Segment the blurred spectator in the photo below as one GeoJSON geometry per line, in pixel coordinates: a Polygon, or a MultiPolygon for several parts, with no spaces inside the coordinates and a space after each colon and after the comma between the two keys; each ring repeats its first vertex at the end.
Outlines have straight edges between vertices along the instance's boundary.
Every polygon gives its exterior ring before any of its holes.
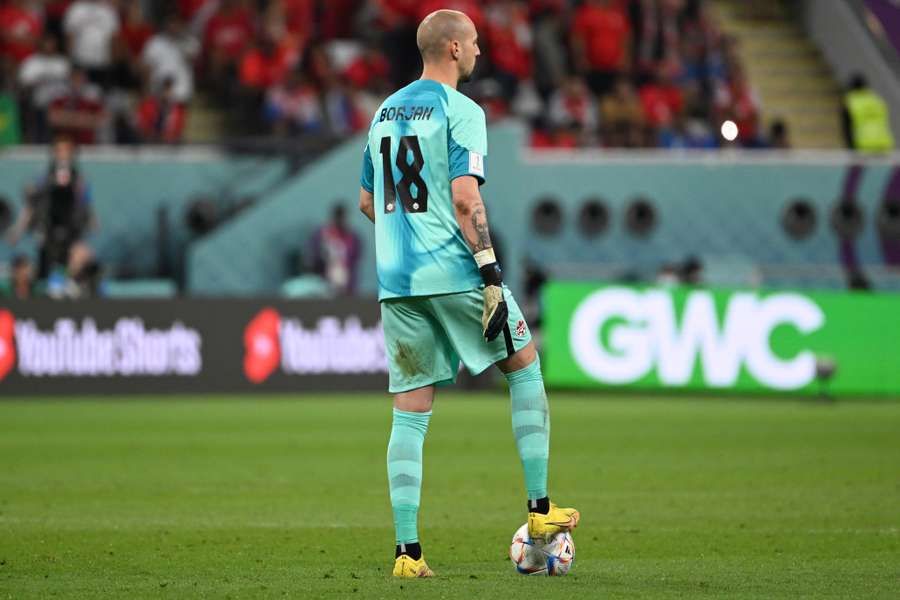
{"type": "Polygon", "coordinates": [[[674,64],[661,64],[656,70],[651,80],[642,87],[639,92],[645,120],[651,126],[655,128],[663,128],[671,126],[683,111],[683,95],[681,89],[674,84],[673,77],[674,64]]]}
{"type": "Polygon", "coordinates": [[[216,0],[177,0],[177,14],[186,22],[191,22],[204,7],[210,5],[215,4],[216,0]]]}
{"type": "Polygon", "coordinates": [[[323,90],[322,101],[324,108],[324,113],[329,130],[332,135],[340,137],[348,135],[361,130],[367,126],[372,114],[363,114],[359,107],[358,99],[355,92],[348,84],[345,79],[332,75],[323,82],[323,90]]]}
{"type": "Polygon", "coordinates": [[[351,85],[360,90],[367,89],[375,90],[385,95],[390,94],[388,77],[390,68],[386,58],[377,45],[370,43],[345,67],[343,75],[351,85]]]}
{"type": "Polygon", "coordinates": [[[23,118],[26,139],[32,143],[45,143],[49,141],[50,135],[47,119],[47,111],[52,101],[66,92],[70,73],[70,64],[68,58],[58,52],[56,37],[48,35],[41,40],[38,52],[30,56],[21,64],[18,75],[19,84],[23,98],[23,104],[26,108],[23,118]]]}
{"type": "Polygon", "coordinates": [[[254,134],[260,120],[266,96],[266,91],[276,85],[283,83],[290,69],[295,66],[298,57],[287,37],[280,45],[270,34],[264,34],[241,58],[238,68],[238,77],[241,85],[234,103],[233,114],[238,116],[241,122],[232,126],[233,129],[254,134]]]}
{"type": "Polygon", "coordinates": [[[295,133],[320,131],[323,127],[323,120],[317,91],[304,75],[298,72],[291,72],[284,84],[273,87],[268,93],[265,106],[265,117],[270,126],[273,133],[284,135],[295,133]]]}
{"type": "Polygon", "coordinates": [[[534,67],[533,71],[535,87],[542,100],[546,100],[555,88],[561,84],[567,70],[567,62],[566,45],[564,41],[568,36],[566,17],[566,0],[531,0],[530,6],[533,23],[533,49],[534,67]]]}
{"type": "Polygon", "coordinates": [[[33,298],[36,294],[35,286],[34,268],[31,259],[24,255],[16,255],[12,260],[10,279],[0,287],[0,297],[12,298],[18,300],[27,300],[33,298]]]}
{"type": "Polygon", "coordinates": [[[778,149],[782,150],[791,149],[792,146],[790,140],[787,124],[783,120],[777,119],[771,123],[769,130],[769,147],[773,149],[778,149]]]}
{"type": "Polygon", "coordinates": [[[742,145],[749,147],[755,147],[760,144],[759,125],[759,102],[757,94],[751,88],[744,72],[739,66],[732,70],[730,82],[720,84],[716,94],[715,105],[717,117],[719,123],[729,120],[735,121],[738,128],[738,142],[742,145]]]}
{"type": "Polygon", "coordinates": [[[888,152],[894,148],[894,140],[891,128],[889,107],[885,102],[868,84],[863,75],[857,74],[852,78],[849,89],[845,95],[841,113],[845,142],[848,148],[864,152],[888,152]]]}
{"type": "Polygon", "coordinates": [[[714,134],[705,122],[695,119],[689,119],[683,114],[679,114],[671,125],[660,130],[657,145],[662,148],[673,149],[714,149],[718,147],[717,140],[714,134]]]}
{"type": "Polygon", "coordinates": [[[88,244],[80,241],[73,244],[70,250],[68,262],[66,266],[64,285],[61,289],[53,287],[53,277],[48,284],[48,294],[52,296],[59,295],[72,299],[92,297],[98,295],[101,279],[101,271],[93,251],[88,244]]]}
{"type": "Polygon", "coordinates": [[[686,285],[701,285],[703,282],[703,265],[699,258],[695,256],[688,256],[685,260],[680,269],[680,278],[682,283],[686,285]]]}
{"type": "Polygon", "coordinates": [[[186,103],[192,98],[194,88],[193,71],[191,64],[199,49],[199,43],[186,31],[183,20],[176,16],[167,18],[165,29],[154,36],[148,41],[143,50],[141,60],[147,72],[151,89],[159,90],[165,81],[172,80],[173,84],[172,93],[174,99],[181,103],[186,103]]]}
{"type": "MultiPolygon", "coordinates": [[[[362,11],[368,10],[366,0],[330,0],[318,4],[317,9],[319,20],[318,35],[324,39],[347,39],[353,37],[354,20],[352,16],[362,11]]],[[[304,2],[311,5],[313,0],[284,0],[289,3],[304,2]]]]}
{"type": "Polygon", "coordinates": [[[297,57],[289,45],[279,45],[275,40],[268,36],[263,36],[257,43],[253,44],[241,59],[239,69],[239,79],[244,89],[263,91],[268,88],[283,82],[289,70],[296,64],[297,57]]]}
{"type": "Polygon", "coordinates": [[[186,122],[186,109],[176,98],[174,80],[170,78],[164,81],[162,88],[159,92],[146,94],[138,105],[136,113],[137,128],[143,142],[172,144],[181,142],[186,122]]]}
{"type": "Polygon", "coordinates": [[[391,70],[391,85],[396,88],[406,85],[412,79],[416,77],[416,71],[421,68],[421,62],[417,52],[410,50],[416,48],[416,32],[419,0],[374,0],[373,5],[376,14],[374,19],[376,27],[382,30],[382,47],[386,53],[391,70]]]}
{"type": "Polygon", "coordinates": [[[155,32],[154,28],[146,19],[141,0],[128,0],[124,13],[124,17],[121,28],[121,39],[130,58],[135,61],[139,59],[147,42],[152,38],[155,32]]]}
{"type": "Polygon", "coordinates": [[[612,93],[602,98],[600,106],[600,115],[602,139],[605,146],[620,147],[640,147],[645,145],[644,120],[640,102],[633,86],[628,78],[620,77],[616,82],[612,93]]]}
{"type": "Polygon", "coordinates": [[[27,0],[8,0],[7,4],[0,6],[0,64],[6,62],[14,67],[18,65],[36,51],[43,31],[43,25],[40,12],[33,7],[31,2],[27,0]]]}
{"type": "Polygon", "coordinates": [[[54,268],[66,268],[69,263],[71,249],[77,244],[86,244],[85,238],[96,225],[92,210],[90,189],[81,174],[76,163],[75,145],[72,139],[64,136],[56,139],[53,144],[51,160],[47,174],[39,179],[37,184],[26,189],[26,201],[8,237],[8,242],[13,246],[27,229],[37,233],[40,248],[39,277],[46,278],[54,268]]]}
{"type": "Polygon", "coordinates": [[[549,111],[551,124],[558,127],[573,124],[579,129],[579,137],[586,138],[594,132],[597,122],[597,108],[593,97],[582,79],[572,76],[567,79],[559,90],[551,97],[549,111]]]}
{"type": "MultiPolygon", "coordinates": [[[[317,6],[315,0],[274,0],[268,7],[272,17],[277,16],[283,21],[283,25],[289,33],[301,40],[309,40],[317,34],[315,30],[317,6]]],[[[348,13],[342,15],[345,19],[348,13]]],[[[332,4],[332,2],[318,4],[332,4]]],[[[280,35],[275,37],[280,40],[280,35]]],[[[275,21],[274,17],[269,20],[275,21]]]]}
{"type": "Polygon", "coordinates": [[[512,0],[501,0],[489,7],[487,14],[486,38],[493,67],[493,76],[500,84],[503,96],[508,99],[515,98],[518,91],[519,82],[530,78],[532,70],[531,57],[532,37],[527,8],[523,3],[512,0]]]}
{"type": "Polygon", "coordinates": [[[358,236],[347,227],[345,208],[341,205],[335,205],[332,211],[331,221],[317,230],[310,242],[310,259],[312,263],[312,270],[326,279],[336,292],[342,294],[349,294],[355,292],[357,267],[360,256],[360,242],[358,236]]]}
{"type": "Polygon", "coordinates": [[[77,0],[70,5],[65,14],[63,25],[73,63],[86,71],[91,81],[102,86],[109,86],[113,59],[113,42],[120,28],[119,17],[116,11],[108,0],[77,0]]]}
{"type": "Polygon", "coordinates": [[[539,118],[533,123],[533,127],[530,145],[535,148],[540,149],[547,149],[551,148],[562,149],[570,149],[577,148],[582,143],[581,136],[581,129],[577,124],[571,123],[565,123],[558,125],[553,125],[547,124],[545,119],[539,118]]]}
{"type": "Polygon", "coordinates": [[[203,47],[211,80],[217,84],[222,83],[223,78],[229,78],[236,70],[236,65],[252,41],[254,33],[253,17],[246,0],[221,0],[220,8],[216,11],[206,25],[203,41],[203,47]]]}
{"type": "Polygon", "coordinates": [[[141,0],[126,0],[127,4],[123,12],[124,16],[120,34],[116,41],[116,52],[118,65],[117,82],[121,87],[132,88],[140,88],[138,77],[143,51],[147,43],[155,34],[154,27],[146,20],[141,0]]]}
{"type": "Polygon", "coordinates": [[[673,264],[668,263],[661,266],[657,274],[655,284],[661,287],[670,288],[678,286],[680,282],[678,268],[673,264]]]}
{"type": "Polygon", "coordinates": [[[611,90],[617,77],[630,71],[630,26],[621,2],[612,0],[585,0],[584,4],[575,12],[572,23],[572,34],[573,54],[576,68],[586,75],[589,86],[595,94],[602,95],[611,90]]]}
{"type": "Polygon", "coordinates": [[[636,47],[637,58],[636,71],[642,82],[653,78],[661,63],[675,59],[681,46],[683,24],[690,21],[686,17],[684,0],[640,0],[631,3],[634,8],[633,14],[639,31],[636,47]]]}
{"type": "Polygon", "coordinates": [[[55,37],[59,48],[67,48],[67,39],[64,30],[63,24],[65,15],[73,0],[44,0],[44,28],[46,33],[55,37]]]}
{"type": "Polygon", "coordinates": [[[92,144],[96,141],[98,130],[105,118],[102,95],[99,87],[89,82],[85,73],[81,68],[74,68],[71,73],[68,84],[62,93],[51,102],[48,112],[48,121],[55,135],[64,135],[70,137],[79,145],[92,144]]]}

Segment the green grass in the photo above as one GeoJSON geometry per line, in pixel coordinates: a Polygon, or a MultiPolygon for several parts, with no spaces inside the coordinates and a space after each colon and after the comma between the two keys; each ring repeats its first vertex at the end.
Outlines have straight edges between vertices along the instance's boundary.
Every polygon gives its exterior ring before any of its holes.
{"type": "Polygon", "coordinates": [[[521,474],[510,429],[507,401],[498,395],[440,397],[425,448],[425,474],[420,529],[427,558],[438,579],[400,582],[391,579],[393,541],[384,459],[390,416],[388,396],[277,398],[150,398],[131,400],[0,401],[0,598],[370,598],[655,598],[896,597],[900,591],[900,403],[846,403],[830,405],[792,401],[584,397],[556,394],[552,398],[551,489],[557,499],[582,509],[582,526],[576,531],[577,561],[568,578],[528,578],[517,575],[505,555],[510,536],[524,520],[521,474]]]}

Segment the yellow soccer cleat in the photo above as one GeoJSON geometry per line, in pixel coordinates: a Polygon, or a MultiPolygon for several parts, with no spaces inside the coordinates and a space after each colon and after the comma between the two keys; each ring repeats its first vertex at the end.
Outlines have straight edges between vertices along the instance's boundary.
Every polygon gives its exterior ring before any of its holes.
{"type": "Polygon", "coordinates": [[[434,573],[428,566],[425,561],[423,555],[420,559],[416,560],[405,554],[403,554],[396,558],[393,573],[394,577],[410,578],[427,577],[433,577],[434,573]]]}
{"type": "Polygon", "coordinates": [[[544,514],[533,512],[529,512],[528,519],[528,528],[529,536],[533,539],[540,539],[548,541],[554,534],[565,531],[570,531],[577,527],[580,517],[579,511],[573,508],[561,508],[551,502],[548,514],[544,514]]]}

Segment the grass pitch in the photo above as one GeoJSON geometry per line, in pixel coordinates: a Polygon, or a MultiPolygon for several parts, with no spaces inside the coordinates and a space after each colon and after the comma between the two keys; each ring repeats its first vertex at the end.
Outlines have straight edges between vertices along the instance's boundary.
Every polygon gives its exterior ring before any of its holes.
{"type": "Polygon", "coordinates": [[[0,597],[5,598],[518,598],[667,598],[682,597],[777,598],[896,598],[900,590],[900,403],[844,403],[830,405],[789,401],[596,397],[552,394],[551,494],[582,510],[582,525],[575,533],[577,560],[570,575],[561,579],[518,576],[505,555],[512,532],[525,521],[521,475],[509,423],[508,400],[500,395],[466,396],[443,394],[437,402],[425,448],[425,472],[420,530],[427,559],[439,578],[400,582],[391,579],[393,540],[384,457],[390,422],[388,395],[322,396],[295,398],[147,398],[135,400],[0,401],[0,597]]]}

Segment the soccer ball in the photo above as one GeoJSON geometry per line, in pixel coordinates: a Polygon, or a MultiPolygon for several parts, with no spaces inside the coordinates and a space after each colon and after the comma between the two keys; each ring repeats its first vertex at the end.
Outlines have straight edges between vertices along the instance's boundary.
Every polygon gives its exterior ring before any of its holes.
{"type": "Polygon", "coordinates": [[[575,547],[573,538],[569,532],[557,533],[546,543],[541,540],[533,540],[529,537],[527,522],[517,530],[513,537],[509,553],[511,559],[516,569],[520,574],[529,575],[563,576],[568,573],[574,561],[575,555],[575,547]]]}

